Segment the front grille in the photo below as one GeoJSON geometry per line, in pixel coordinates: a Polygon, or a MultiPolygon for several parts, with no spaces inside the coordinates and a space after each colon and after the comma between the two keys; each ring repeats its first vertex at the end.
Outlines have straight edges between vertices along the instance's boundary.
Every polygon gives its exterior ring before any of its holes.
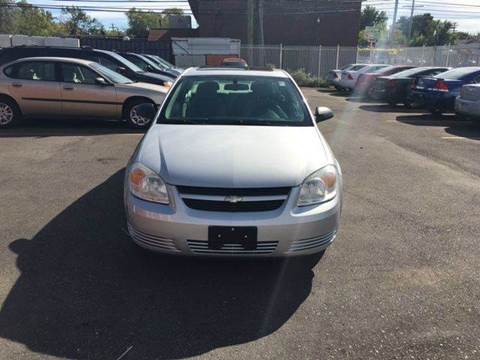
{"type": "Polygon", "coordinates": [[[316,249],[314,248],[319,248],[326,245],[330,243],[334,240],[336,235],[336,231],[334,231],[317,237],[293,241],[290,246],[288,251],[289,253],[316,249]]]}
{"type": "Polygon", "coordinates": [[[275,251],[279,241],[273,241],[257,242],[257,248],[252,250],[246,250],[239,244],[225,244],[219,249],[209,249],[208,241],[196,240],[187,240],[188,247],[193,253],[202,254],[209,254],[216,255],[214,254],[233,255],[267,255],[272,253],[275,251]]]}
{"type": "Polygon", "coordinates": [[[155,248],[161,250],[171,251],[175,252],[179,252],[175,245],[173,240],[171,239],[156,236],[144,233],[136,229],[128,223],[128,230],[131,237],[138,243],[146,246],[151,248],[155,248]]]}
{"type": "Polygon", "coordinates": [[[286,187],[268,188],[216,188],[194,187],[178,186],[177,189],[186,206],[192,209],[205,211],[224,212],[259,212],[272,211],[280,208],[288,197],[291,188],[286,187]]]}
{"type": "Polygon", "coordinates": [[[223,201],[212,201],[189,199],[184,199],[185,204],[190,208],[197,210],[209,211],[224,212],[241,212],[270,211],[275,210],[281,207],[284,201],[283,200],[271,201],[254,201],[231,203],[223,201]]]}

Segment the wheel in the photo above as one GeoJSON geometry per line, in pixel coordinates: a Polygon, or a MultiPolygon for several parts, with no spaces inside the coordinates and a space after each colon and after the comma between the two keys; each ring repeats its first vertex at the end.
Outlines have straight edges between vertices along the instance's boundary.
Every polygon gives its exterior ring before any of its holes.
{"type": "Polygon", "coordinates": [[[413,106],[412,102],[411,102],[407,100],[404,102],[404,104],[405,108],[410,109],[414,108],[413,107],[413,106]]]}
{"type": "Polygon", "coordinates": [[[0,97],[0,128],[6,128],[11,127],[18,123],[21,119],[21,113],[16,103],[10,99],[0,97]]]}
{"type": "Polygon", "coordinates": [[[143,117],[137,114],[137,108],[141,105],[147,103],[151,104],[152,102],[146,99],[137,99],[133,100],[126,104],[124,114],[126,120],[130,127],[137,128],[147,128],[150,124],[153,119],[143,117]]]}

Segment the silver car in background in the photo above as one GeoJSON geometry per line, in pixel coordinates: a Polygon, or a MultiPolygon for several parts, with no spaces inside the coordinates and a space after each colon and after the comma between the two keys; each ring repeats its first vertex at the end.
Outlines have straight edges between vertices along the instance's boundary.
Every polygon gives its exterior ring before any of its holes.
{"type": "Polygon", "coordinates": [[[116,120],[126,120],[132,127],[143,128],[147,127],[152,119],[139,116],[136,108],[146,103],[158,106],[162,103],[169,89],[163,86],[145,83],[135,82],[93,61],[77,59],[56,57],[33,57],[18,60],[0,67],[0,128],[15,125],[22,117],[45,118],[59,117],[66,118],[92,118],[116,120]]]}
{"type": "Polygon", "coordinates": [[[313,114],[292,78],[284,71],[256,71],[224,68],[220,69],[190,69],[183,73],[168,95],[155,120],[134,153],[126,169],[124,197],[129,233],[137,244],[151,250],[174,254],[222,256],[286,256],[323,252],[334,240],[338,231],[342,202],[342,176],[340,167],[327,143],[314,123],[334,117],[330,109],[319,107],[313,114]]]}
{"type": "Polygon", "coordinates": [[[462,87],[460,94],[456,99],[455,106],[455,110],[457,114],[466,118],[473,118],[477,120],[480,119],[480,84],[470,84],[462,87]]]}

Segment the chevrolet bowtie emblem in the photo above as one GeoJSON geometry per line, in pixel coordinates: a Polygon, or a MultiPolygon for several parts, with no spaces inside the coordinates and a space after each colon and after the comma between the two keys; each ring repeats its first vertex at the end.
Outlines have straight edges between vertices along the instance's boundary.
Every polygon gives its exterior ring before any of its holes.
{"type": "Polygon", "coordinates": [[[233,203],[237,203],[243,201],[243,197],[232,195],[228,195],[230,196],[226,196],[224,200],[226,202],[233,203]]]}

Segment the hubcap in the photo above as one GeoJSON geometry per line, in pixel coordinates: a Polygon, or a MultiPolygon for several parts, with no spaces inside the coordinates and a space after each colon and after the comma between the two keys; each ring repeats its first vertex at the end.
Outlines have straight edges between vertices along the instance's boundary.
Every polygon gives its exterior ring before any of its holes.
{"type": "Polygon", "coordinates": [[[137,108],[143,104],[139,104],[135,106],[130,110],[130,119],[132,123],[138,126],[143,126],[148,125],[151,120],[150,118],[140,116],[137,112],[137,108]]]}
{"type": "Polygon", "coordinates": [[[7,104],[3,103],[0,103],[0,125],[6,125],[13,121],[14,117],[14,113],[12,108],[7,104]]]}

